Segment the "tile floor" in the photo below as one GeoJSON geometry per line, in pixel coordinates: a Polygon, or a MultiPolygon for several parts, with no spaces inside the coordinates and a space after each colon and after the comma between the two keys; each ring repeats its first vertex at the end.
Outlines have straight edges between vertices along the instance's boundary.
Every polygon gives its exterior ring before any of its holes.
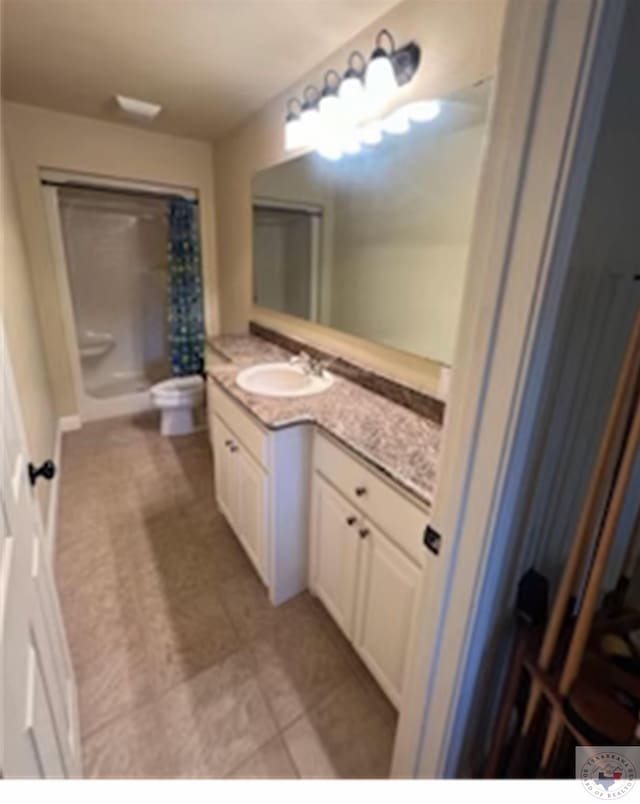
{"type": "Polygon", "coordinates": [[[156,415],[97,422],[64,436],[56,572],[78,685],[85,772],[86,777],[379,778],[388,776],[395,726],[394,710],[320,604],[306,592],[276,609],[269,604],[264,588],[214,503],[211,458],[206,432],[170,440],[159,436],[156,415]]]}

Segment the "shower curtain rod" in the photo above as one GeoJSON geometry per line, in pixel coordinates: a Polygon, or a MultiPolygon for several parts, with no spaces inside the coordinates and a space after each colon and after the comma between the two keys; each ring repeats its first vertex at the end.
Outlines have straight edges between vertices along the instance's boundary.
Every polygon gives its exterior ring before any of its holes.
{"type": "Polygon", "coordinates": [[[195,205],[199,203],[197,198],[190,200],[177,191],[175,194],[127,188],[114,187],[103,185],[95,185],[81,182],[65,181],[55,181],[47,179],[41,179],[40,183],[44,186],[50,186],[62,188],[84,190],[122,195],[150,197],[152,198],[169,200],[173,198],[179,198],[189,201],[195,205]]]}

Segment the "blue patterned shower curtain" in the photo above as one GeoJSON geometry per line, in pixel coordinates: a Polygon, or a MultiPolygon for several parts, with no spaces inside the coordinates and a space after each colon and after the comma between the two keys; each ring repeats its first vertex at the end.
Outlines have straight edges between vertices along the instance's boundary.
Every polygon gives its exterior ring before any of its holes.
{"type": "Polygon", "coordinates": [[[201,373],[203,369],[204,333],[199,241],[195,204],[185,199],[176,197],[169,200],[169,227],[167,252],[169,276],[169,334],[171,369],[173,376],[201,373]]]}

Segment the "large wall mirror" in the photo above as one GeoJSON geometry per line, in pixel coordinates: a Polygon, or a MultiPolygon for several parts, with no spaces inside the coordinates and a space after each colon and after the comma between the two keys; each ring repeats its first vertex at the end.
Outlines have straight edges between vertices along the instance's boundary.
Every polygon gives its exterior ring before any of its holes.
{"type": "Polygon", "coordinates": [[[469,245],[487,123],[492,82],[488,80],[441,100],[440,114],[430,122],[414,123],[406,134],[386,134],[379,144],[333,162],[312,153],[260,172],[253,179],[253,303],[451,365],[459,321],[469,245]]]}

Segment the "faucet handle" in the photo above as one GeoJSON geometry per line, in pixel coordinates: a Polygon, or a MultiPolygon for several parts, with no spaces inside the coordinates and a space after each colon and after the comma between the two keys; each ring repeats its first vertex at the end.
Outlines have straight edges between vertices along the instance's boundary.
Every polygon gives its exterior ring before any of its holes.
{"type": "Polygon", "coordinates": [[[324,359],[318,359],[315,363],[315,370],[318,375],[322,376],[324,372],[329,370],[337,358],[326,358],[324,359]]]}
{"type": "Polygon", "coordinates": [[[305,351],[301,351],[298,355],[294,355],[289,362],[294,365],[298,364],[302,364],[308,366],[311,364],[311,357],[305,351]]]}

